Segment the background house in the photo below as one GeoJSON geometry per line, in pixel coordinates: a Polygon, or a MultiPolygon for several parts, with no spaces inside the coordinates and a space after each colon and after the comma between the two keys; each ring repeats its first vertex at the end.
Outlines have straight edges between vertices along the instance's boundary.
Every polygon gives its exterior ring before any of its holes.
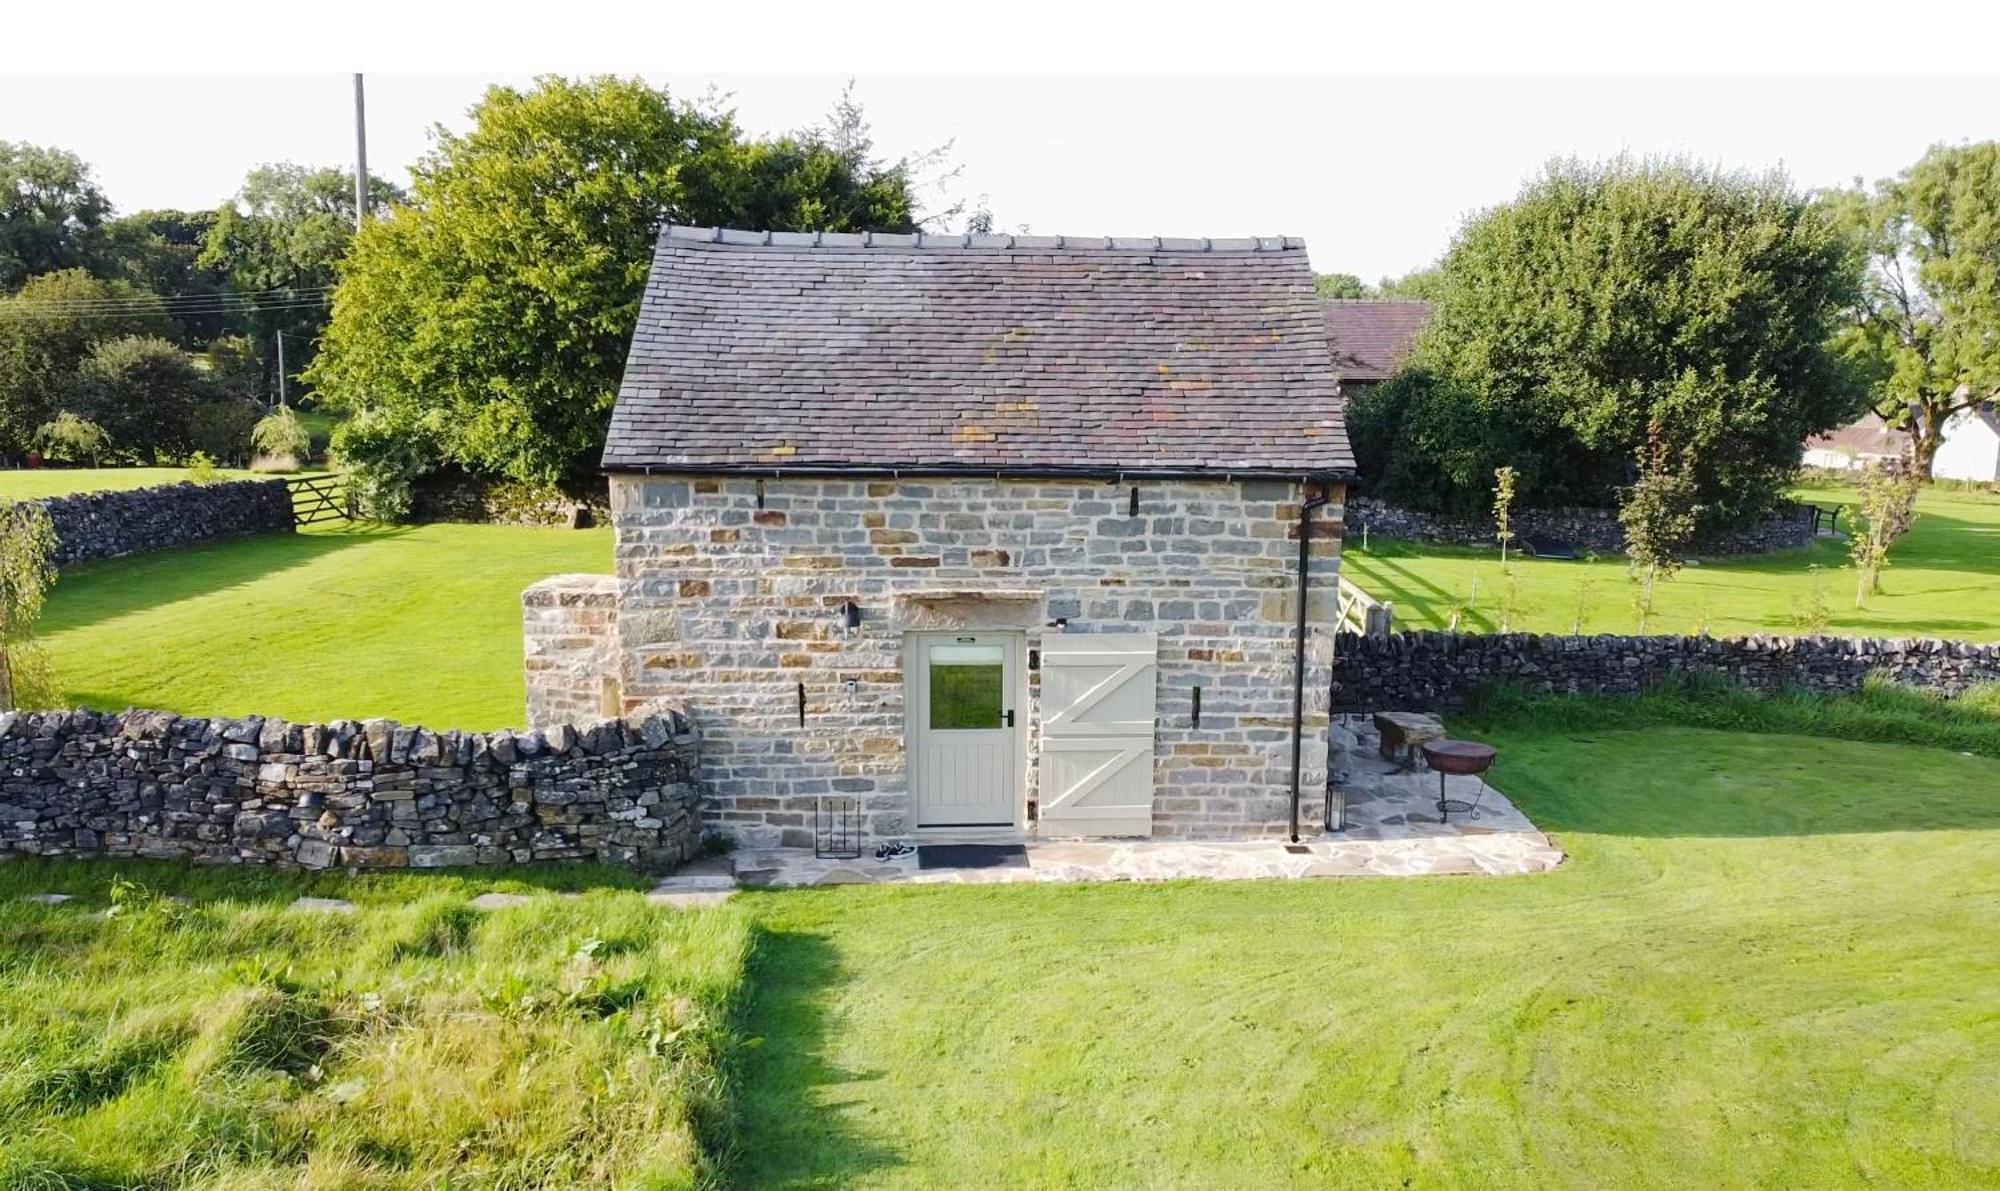
{"type": "MultiPolygon", "coordinates": [[[[1942,440],[1932,465],[1932,478],[1965,480],[1981,483],[2000,483],[2000,415],[1991,402],[1955,413],[1945,424],[1942,440]]],[[[1801,461],[1807,466],[1852,471],[1880,461],[1904,457],[1909,450],[1909,434],[1887,426],[1879,416],[1871,412],[1852,424],[1807,441],[1801,461]]]]}
{"type": "Polygon", "coordinates": [[[855,799],[871,836],[995,840],[1027,834],[1232,836],[1285,832],[1322,814],[1343,489],[1353,470],[1326,332],[1301,241],[775,234],[674,228],[660,238],[605,451],[616,540],[616,580],[562,579],[529,593],[530,722],[555,723],[596,700],[615,711],[664,699],[687,709],[702,736],[709,826],[752,844],[809,845],[822,799],[855,799]]]}
{"type": "Polygon", "coordinates": [[[1415,337],[1431,317],[1430,304],[1411,300],[1332,299],[1324,301],[1324,318],[1336,372],[1344,392],[1351,397],[1356,391],[1389,378],[1402,364],[1415,337]]]}

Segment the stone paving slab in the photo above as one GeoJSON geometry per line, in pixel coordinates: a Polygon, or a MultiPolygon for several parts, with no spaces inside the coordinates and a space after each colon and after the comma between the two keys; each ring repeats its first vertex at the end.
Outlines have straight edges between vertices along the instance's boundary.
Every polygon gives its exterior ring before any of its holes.
{"type": "Polygon", "coordinates": [[[355,907],[353,903],[344,899],[309,897],[299,897],[289,907],[293,911],[323,913],[348,914],[354,913],[355,907]]]}
{"type": "Polygon", "coordinates": [[[665,891],[657,889],[647,894],[645,899],[651,904],[680,909],[710,908],[724,904],[734,896],[735,888],[725,890],[665,891]]]}
{"type": "Polygon", "coordinates": [[[1366,717],[1350,717],[1335,729],[1339,760],[1336,787],[1346,801],[1344,830],[1307,836],[1293,851],[1280,839],[1197,841],[1174,839],[1088,840],[1038,839],[1027,843],[1028,865],[977,869],[919,869],[915,854],[887,860],[835,860],[815,858],[809,849],[752,849],[733,854],[735,876],[743,885],[783,887],[886,883],[960,883],[1293,879],[1363,876],[1512,875],[1550,871],[1561,863],[1566,855],[1497,789],[1475,777],[1446,777],[1444,796],[1476,805],[1476,811],[1439,817],[1439,775],[1422,769],[1406,772],[1378,757],[1378,738],[1366,717]]]}
{"type": "Polygon", "coordinates": [[[60,905],[73,900],[73,895],[57,893],[42,893],[38,894],[27,895],[25,899],[32,903],[51,906],[60,905]]]}
{"type": "Polygon", "coordinates": [[[474,897],[470,902],[472,908],[485,911],[513,908],[527,905],[532,899],[529,895],[490,891],[474,897]]]}

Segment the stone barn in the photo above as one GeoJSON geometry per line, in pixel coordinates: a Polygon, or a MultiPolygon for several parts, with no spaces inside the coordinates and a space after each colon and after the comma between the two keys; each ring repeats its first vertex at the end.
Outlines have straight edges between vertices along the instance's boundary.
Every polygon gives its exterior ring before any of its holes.
{"type": "Polygon", "coordinates": [[[530,724],[556,723],[668,701],[685,710],[700,736],[705,827],[752,846],[810,846],[819,809],[854,809],[871,841],[1011,842],[1033,836],[1265,837],[1317,829],[1327,782],[1328,708],[1344,496],[1354,470],[1328,337],[1302,241],[765,233],[671,227],[659,237],[604,455],[616,541],[614,576],[558,576],[525,595],[530,724]]]}

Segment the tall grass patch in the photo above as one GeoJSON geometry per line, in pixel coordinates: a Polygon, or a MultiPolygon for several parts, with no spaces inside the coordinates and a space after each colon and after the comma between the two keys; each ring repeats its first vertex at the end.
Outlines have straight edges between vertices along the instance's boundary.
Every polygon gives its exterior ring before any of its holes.
{"type": "MultiPolygon", "coordinates": [[[[482,913],[468,901],[497,882],[452,876],[297,877],[20,861],[0,867],[0,1187],[691,1187],[715,1184],[729,1146],[731,1024],[751,940],[747,921],[733,910],[677,911],[648,905],[630,877],[614,874],[568,895],[518,878],[509,887],[534,892],[528,905],[482,913]],[[315,913],[289,908],[302,892],[351,898],[353,914],[315,913]],[[29,903],[26,895],[59,889],[75,897],[61,906],[29,903]]],[[[588,885],[571,873],[548,884],[588,885]]]]}

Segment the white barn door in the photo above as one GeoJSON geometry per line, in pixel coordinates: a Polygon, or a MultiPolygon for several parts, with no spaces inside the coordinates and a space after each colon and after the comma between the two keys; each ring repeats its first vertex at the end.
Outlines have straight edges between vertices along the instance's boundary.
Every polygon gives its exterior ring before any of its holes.
{"type": "Polygon", "coordinates": [[[1042,643],[1041,699],[1040,824],[1044,834],[1088,836],[1146,836],[1152,831],[1154,741],[1157,675],[1157,643],[1155,634],[1080,634],[1046,636],[1042,643]]]}

